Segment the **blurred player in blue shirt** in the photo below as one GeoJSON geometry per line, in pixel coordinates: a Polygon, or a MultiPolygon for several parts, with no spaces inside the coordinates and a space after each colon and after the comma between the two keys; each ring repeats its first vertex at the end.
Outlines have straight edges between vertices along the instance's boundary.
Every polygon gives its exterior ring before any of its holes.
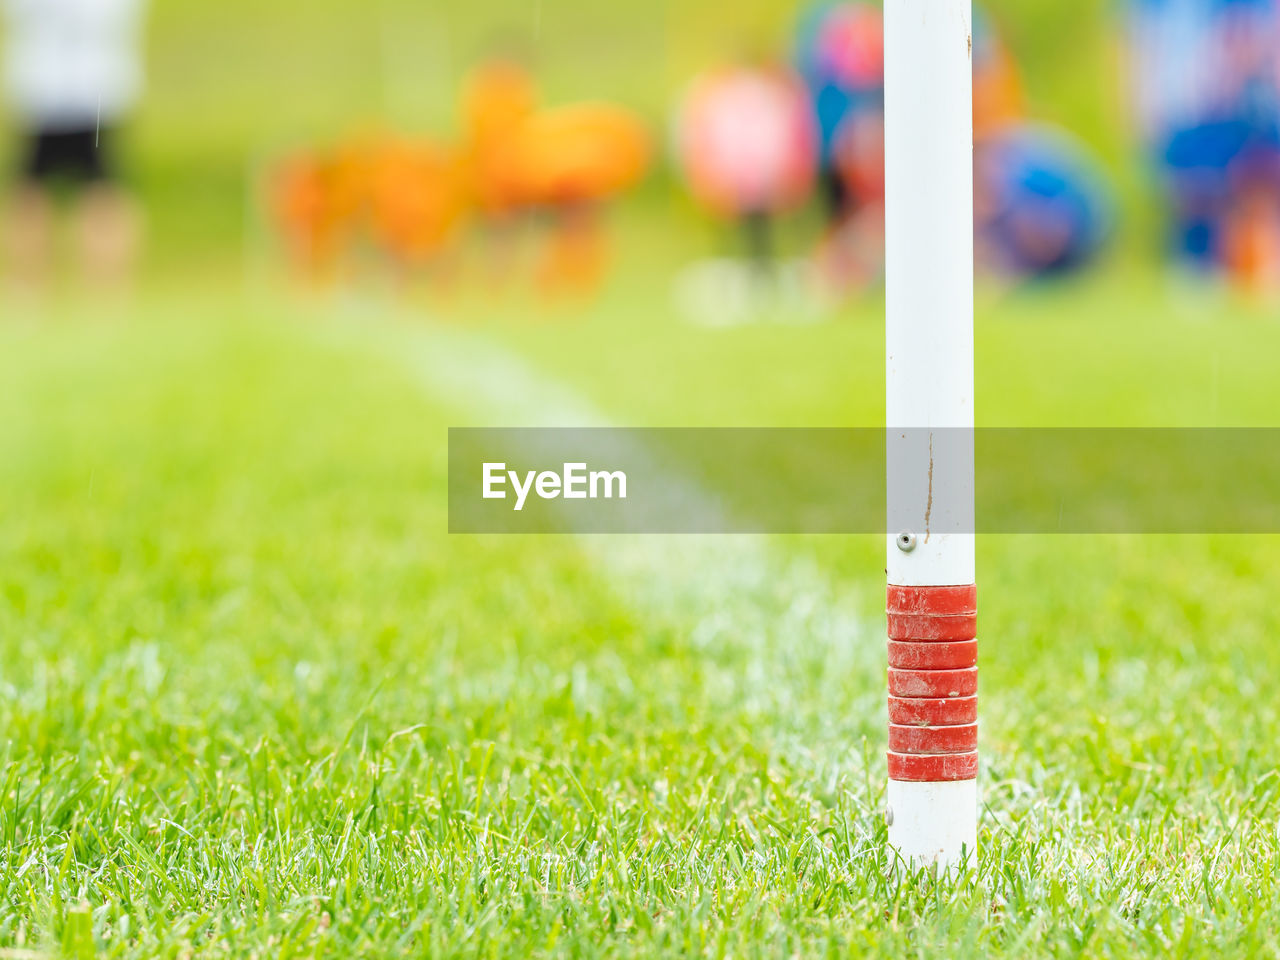
{"type": "Polygon", "coordinates": [[[1135,91],[1141,133],[1169,198],[1172,251],[1185,262],[1207,270],[1222,269],[1248,288],[1280,288],[1280,2],[1276,0],[1134,0],[1131,17],[1135,91]]]}
{"type": "MultiPolygon", "coordinates": [[[[1013,59],[985,19],[976,10],[972,39],[975,154],[975,241],[979,264],[991,273],[1010,278],[1031,278],[1065,273],[1089,263],[1106,237],[1110,223],[1110,204],[1095,164],[1067,133],[1027,122],[1019,74],[1013,59]]],[[[821,131],[821,169],[830,227],[817,255],[824,273],[839,288],[876,278],[882,265],[884,165],[883,152],[883,39],[880,9],[867,3],[820,4],[801,23],[796,52],[797,69],[808,86],[812,109],[821,131]]]]}

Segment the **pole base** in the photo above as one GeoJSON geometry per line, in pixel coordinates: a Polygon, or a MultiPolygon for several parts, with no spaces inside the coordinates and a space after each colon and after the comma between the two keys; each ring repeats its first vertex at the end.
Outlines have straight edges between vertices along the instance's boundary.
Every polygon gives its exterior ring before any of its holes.
{"type": "Polygon", "coordinates": [[[976,835],[978,796],[976,779],[945,781],[888,781],[886,814],[889,843],[912,868],[935,866],[945,868],[959,865],[966,858],[973,864],[976,853],[976,835]]]}

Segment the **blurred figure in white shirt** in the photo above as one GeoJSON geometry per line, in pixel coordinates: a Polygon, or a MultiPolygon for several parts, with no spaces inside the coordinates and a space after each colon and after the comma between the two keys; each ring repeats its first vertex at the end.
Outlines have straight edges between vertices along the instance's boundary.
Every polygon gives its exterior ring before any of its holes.
{"type": "Polygon", "coordinates": [[[52,268],[60,201],[66,199],[79,267],[90,282],[118,283],[127,277],[136,255],[141,227],[134,202],[121,180],[115,148],[119,128],[141,91],[142,77],[139,49],[143,0],[0,0],[5,18],[4,72],[12,112],[19,126],[19,170],[6,225],[9,273],[22,287],[37,288],[46,284],[52,268]]]}

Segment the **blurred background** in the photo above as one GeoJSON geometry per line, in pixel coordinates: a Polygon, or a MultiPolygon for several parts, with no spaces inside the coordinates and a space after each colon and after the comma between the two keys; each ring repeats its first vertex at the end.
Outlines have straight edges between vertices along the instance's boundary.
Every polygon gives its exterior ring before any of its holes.
{"type": "MultiPolygon", "coordinates": [[[[726,307],[721,292],[821,315],[843,299],[878,291],[879,10],[875,4],[801,5],[762,0],[734,4],[621,2],[602,5],[566,0],[425,5],[411,0],[135,3],[99,2],[136,9],[142,87],[110,118],[112,171],[137,199],[138,277],[147,284],[289,276],[316,287],[418,287],[482,303],[497,283],[544,293],[593,293],[619,272],[668,282],[681,315],[717,324],[751,317],[752,306],[726,307]],[[739,266],[771,260],[773,279],[743,295],[739,266]],[[761,183],[738,183],[747,168],[761,183]]],[[[1275,4],[1265,0],[1101,0],[1033,4],[989,0],[979,8],[975,45],[979,258],[991,286],[1094,270],[1142,271],[1172,263],[1255,290],[1270,289],[1275,278],[1277,37],[1275,4]],[[1230,227],[1231,210],[1250,204],[1261,211],[1230,227]],[[1245,132],[1219,129],[1248,114],[1245,132]]],[[[7,0],[4,169],[29,167],[32,123],[12,94],[30,23],[58,7],[85,25],[90,0],[7,0]]]]}

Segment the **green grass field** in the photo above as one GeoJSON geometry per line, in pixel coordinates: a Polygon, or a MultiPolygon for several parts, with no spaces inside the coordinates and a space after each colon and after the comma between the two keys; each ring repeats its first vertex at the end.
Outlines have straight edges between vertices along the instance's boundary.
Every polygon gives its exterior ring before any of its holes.
{"type": "MultiPolygon", "coordinates": [[[[427,310],[372,299],[311,303],[265,294],[151,295],[105,323],[70,305],[36,325],[0,325],[0,585],[0,851],[0,956],[158,956],[901,955],[1276,956],[1280,909],[1280,781],[1276,769],[1280,546],[1273,537],[990,537],[980,544],[983,800],[977,868],[957,883],[896,874],[884,851],[882,544],[877,537],[451,537],[445,533],[445,427],[467,423],[538,423],[565,396],[620,423],[876,424],[882,415],[880,308],[872,302],[827,324],[702,331],[672,321],[663,289],[627,271],[591,311],[427,310]],[[495,358],[520,375],[500,382],[482,373],[495,358]]],[[[1062,295],[1025,294],[987,305],[979,320],[980,419],[987,423],[1265,423],[1280,399],[1269,372],[1280,328],[1246,307],[1215,300],[1213,325],[1177,310],[1155,281],[1102,277],[1062,295]]]]}
{"type": "MultiPolygon", "coordinates": [[[[530,39],[550,98],[604,94],[635,104],[660,130],[671,95],[701,63],[781,35],[796,4],[741,0],[730,31],[715,4],[380,0],[189,0],[155,4],[149,43],[151,90],[132,131],[132,170],[148,208],[153,243],[138,295],[109,307],[58,296],[39,316],[0,296],[0,960],[52,957],[725,956],[1280,956],[1280,697],[1280,540],[1272,536],[990,536],[980,540],[983,805],[978,862],[959,880],[905,875],[885,852],[883,545],[881,537],[465,537],[446,534],[446,428],[559,422],[568,408],[631,426],[879,426],[883,421],[883,307],[873,296],[818,325],[776,322],[712,332],[679,323],[669,297],[672,270],[713,246],[662,168],[617,215],[620,266],[599,303],[556,307],[464,289],[394,302],[372,289],[331,298],[285,295],[245,196],[262,163],[285,145],[333,137],[373,119],[415,130],[449,130],[454,80],[503,23],[530,39]]],[[[1171,282],[1149,263],[1152,215],[1117,99],[1109,3],[989,3],[1025,63],[1033,106],[1094,142],[1115,181],[1123,218],[1113,263],[1080,282],[978,301],[978,420],[987,426],[1277,425],[1280,326],[1265,308],[1171,282]]]]}

